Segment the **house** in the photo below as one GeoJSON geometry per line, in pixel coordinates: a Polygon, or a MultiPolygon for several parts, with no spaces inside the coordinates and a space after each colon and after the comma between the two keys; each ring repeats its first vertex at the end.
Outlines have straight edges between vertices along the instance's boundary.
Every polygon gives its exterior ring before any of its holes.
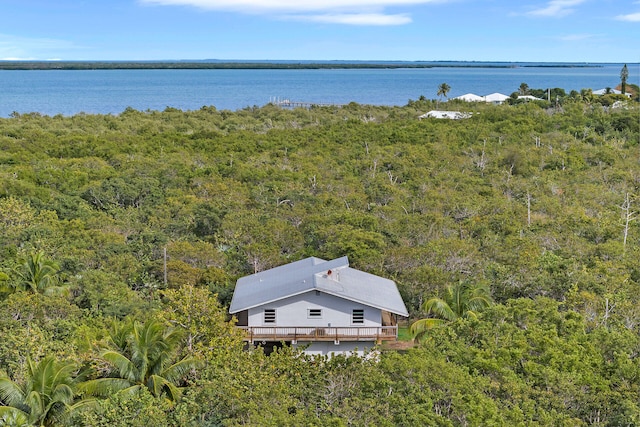
{"type": "MultiPolygon", "coordinates": [[[[610,88],[604,88],[602,89],[596,90],[592,92],[594,95],[598,95],[600,96],[608,94],[622,94],[621,90],[614,89],[610,88]]],[[[624,95],[630,98],[631,94],[627,92],[624,95]]]]}
{"type": "Polygon", "coordinates": [[[510,98],[509,96],[499,93],[496,92],[485,96],[484,97],[485,102],[495,104],[501,104],[503,103],[510,98]]]}
{"type": "Polygon", "coordinates": [[[397,339],[397,316],[409,316],[395,283],[391,280],[350,268],[347,256],[329,261],[311,257],[241,278],[237,282],[229,311],[238,318],[237,326],[246,330],[245,340],[254,345],[262,345],[267,348],[283,344],[304,347],[307,354],[329,355],[336,353],[354,353],[361,354],[383,341],[393,341],[397,339]]]}
{"type": "Polygon", "coordinates": [[[420,116],[419,115],[419,119],[431,118],[446,119],[451,119],[455,120],[467,118],[471,117],[471,113],[464,113],[457,111],[446,111],[432,110],[420,116]]]}
{"type": "Polygon", "coordinates": [[[455,99],[460,100],[468,102],[485,102],[485,101],[484,97],[472,93],[469,93],[462,95],[452,99],[455,99]]]}
{"type": "Polygon", "coordinates": [[[518,101],[519,100],[532,101],[543,101],[543,99],[530,95],[521,95],[517,96],[518,101]]]}
{"type": "Polygon", "coordinates": [[[511,97],[500,93],[494,93],[484,96],[480,96],[472,93],[469,93],[452,99],[462,100],[468,102],[483,102],[497,104],[501,104],[505,102],[505,101],[511,97]]]}

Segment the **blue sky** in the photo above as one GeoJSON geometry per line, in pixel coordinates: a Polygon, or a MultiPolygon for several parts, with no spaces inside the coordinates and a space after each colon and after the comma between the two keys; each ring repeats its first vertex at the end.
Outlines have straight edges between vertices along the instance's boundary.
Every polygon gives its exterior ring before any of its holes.
{"type": "Polygon", "coordinates": [[[640,61],[640,0],[0,0],[0,59],[121,60],[213,59],[268,60],[426,60],[585,62],[601,62],[636,63],[640,61]]]}

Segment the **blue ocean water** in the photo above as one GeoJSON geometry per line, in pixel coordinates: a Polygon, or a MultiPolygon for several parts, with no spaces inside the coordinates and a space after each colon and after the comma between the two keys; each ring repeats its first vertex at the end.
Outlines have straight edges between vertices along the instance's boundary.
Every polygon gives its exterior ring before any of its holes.
{"type": "MultiPolygon", "coordinates": [[[[567,91],[588,88],[595,90],[619,85],[622,64],[599,64],[592,66],[569,67],[533,66],[529,64],[512,64],[505,68],[454,67],[374,69],[285,69],[241,70],[219,69],[103,70],[0,70],[0,117],[7,117],[13,112],[23,113],[36,112],[47,115],[70,115],[82,113],[118,114],[128,107],[143,111],[150,110],[164,110],[167,106],[183,110],[194,110],[206,106],[214,106],[218,109],[235,110],[253,106],[261,106],[277,98],[303,102],[343,104],[353,102],[364,104],[405,106],[410,99],[418,99],[421,95],[433,99],[437,98],[438,85],[446,82],[451,88],[449,98],[471,92],[483,96],[497,91],[508,95],[517,90],[521,83],[527,83],[529,87],[542,89],[560,87],[567,91]]],[[[631,64],[629,68],[629,82],[638,84],[638,64],[631,64]]]]}

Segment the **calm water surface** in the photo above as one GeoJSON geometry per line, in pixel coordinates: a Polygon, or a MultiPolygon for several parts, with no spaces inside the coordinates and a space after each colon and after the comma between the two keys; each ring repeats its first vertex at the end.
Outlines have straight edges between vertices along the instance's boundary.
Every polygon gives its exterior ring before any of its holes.
{"type": "MultiPolygon", "coordinates": [[[[23,113],[36,112],[47,115],[87,113],[118,114],[128,107],[140,110],[164,110],[167,106],[189,111],[205,106],[214,106],[218,109],[235,110],[252,106],[261,106],[276,98],[319,103],[352,103],[405,106],[410,99],[416,99],[423,95],[429,98],[437,98],[438,86],[445,81],[451,88],[449,98],[471,92],[481,95],[497,92],[511,94],[524,82],[531,88],[561,87],[568,91],[586,88],[599,89],[619,85],[622,64],[605,64],[597,67],[577,68],[528,67],[500,68],[436,68],[414,69],[229,70],[94,70],[70,71],[64,70],[0,71],[0,117],[7,117],[13,112],[23,113]]],[[[638,84],[638,64],[629,66],[629,82],[638,84]]]]}

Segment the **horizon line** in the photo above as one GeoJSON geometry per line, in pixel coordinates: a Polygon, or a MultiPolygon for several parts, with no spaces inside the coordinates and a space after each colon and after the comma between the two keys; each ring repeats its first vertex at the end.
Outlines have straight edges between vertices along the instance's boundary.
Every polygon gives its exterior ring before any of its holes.
{"type": "Polygon", "coordinates": [[[316,63],[361,63],[365,64],[370,63],[453,63],[495,63],[518,64],[525,63],[548,64],[640,64],[640,62],[608,61],[547,61],[525,60],[470,60],[448,59],[433,59],[429,60],[417,59],[413,60],[403,59],[294,59],[224,59],[214,58],[192,59],[68,59],[0,58],[0,62],[49,62],[53,63],[68,62],[94,63],[98,62],[117,63],[121,62],[136,63],[152,63],[156,62],[179,63],[256,63],[307,63],[311,64],[316,63]]]}

